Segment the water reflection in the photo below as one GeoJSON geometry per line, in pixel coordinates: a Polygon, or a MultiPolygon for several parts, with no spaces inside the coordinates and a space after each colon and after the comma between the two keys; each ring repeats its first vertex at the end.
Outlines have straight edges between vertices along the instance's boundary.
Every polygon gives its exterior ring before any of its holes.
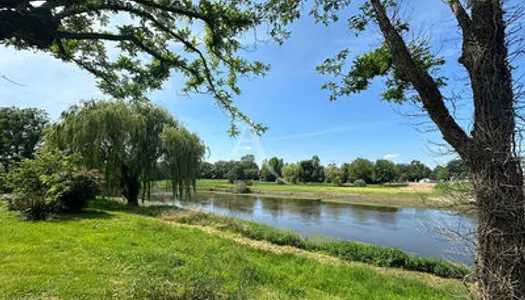
{"type": "Polygon", "coordinates": [[[355,240],[373,244],[399,248],[409,252],[425,256],[445,258],[467,263],[471,263],[472,257],[465,249],[467,243],[463,241],[457,242],[452,242],[444,237],[437,229],[442,227],[459,228],[464,231],[473,230],[475,221],[468,217],[455,215],[442,211],[427,209],[399,208],[357,205],[293,199],[273,198],[264,198],[224,195],[216,196],[198,195],[189,201],[171,201],[170,204],[192,207],[219,214],[232,216],[255,221],[271,225],[294,229],[300,232],[319,234],[347,240],[355,240]]]}

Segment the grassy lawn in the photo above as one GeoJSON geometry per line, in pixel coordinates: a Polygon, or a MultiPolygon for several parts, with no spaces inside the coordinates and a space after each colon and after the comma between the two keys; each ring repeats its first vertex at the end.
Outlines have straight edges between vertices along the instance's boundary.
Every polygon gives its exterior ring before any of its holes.
{"type": "Polygon", "coordinates": [[[121,205],[108,205],[98,201],[87,213],[60,219],[33,223],[21,221],[15,213],[7,212],[4,203],[0,205],[0,299],[22,298],[27,299],[102,299],[106,298],[135,299],[356,299],[455,299],[462,291],[459,282],[452,280],[421,278],[396,272],[382,271],[370,266],[344,263],[328,263],[306,256],[283,252],[272,252],[204,231],[200,227],[165,223],[160,219],[144,215],[149,210],[145,209],[127,211],[121,205]]]}
{"type": "MultiPolygon", "coordinates": [[[[359,204],[420,207],[437,206],[441,200],[437,199],[443,194],[438,190],[413,190],[403,189],[399,187],[393,187],[377,185],[369,185],[365,187],[361,187],[343,186],[339,187],[324,183],[300,184],[293,185],[291,184],[279,185],[272,182],[265,182],[253,181],[250,188],[254,194],[266,194],[272,196],[278,196],[319,200],[337,202],[347,202],[359,204]]],[[[219,180],[201,179],[197,181],[197,189],[200,191],[229,192],[233,191],[233,185],[226,180],[219,180]]]]}

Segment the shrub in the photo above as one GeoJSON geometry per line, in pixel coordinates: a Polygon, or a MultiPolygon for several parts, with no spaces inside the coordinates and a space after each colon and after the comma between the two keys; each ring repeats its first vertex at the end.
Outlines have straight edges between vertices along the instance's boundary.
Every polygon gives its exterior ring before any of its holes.
{"type": "Polygon", "coordinates": [[[353,185],[357,187],[366,187],[366,183],[365,180],[361,179],[358,179],[354,181],[353,185]]]}
{"type": "Polygon", "coordinates": [[[63,156],[57,151],[39,152],[34,160],[26,159],[19,162],[6,178],[7,186],[13,190],[13,196],[8,202],[9,209],[20,211],[28,220],[45,219],[50,212],[77,212],[86,206],[87,202],[95,197],[98,191],[100,176],[94,172],[82,170],[78,164],[78,156],[63,156]]]}
{"type": "Polygon", "coordinates": [[[3,199],[7,202],[7,206],[8,210],[19,211],[24,219],[33,221],[46,219],[49,212],[49,208],[46,204],[45,199],[43,195],[31,194],[11,194],[7,195],[4,195],[3,199]]]}
{"type": "Polygon", "coordinates": [[[234,189],[235,193],[245,194],[247,193],[251,193],[251,191],[249,187],[248,188],[248,184],[243,181],[237,181],[233,184],[235,184],[235,188],[234,189]]]}
{"type": "Polygon", "coordinates": [[[284,185],[285,183],[285,182],[282,178],[278,178],[275,180],[275,184],[280,185],[284,185]]]}
{"type": "Polygon", "coordinates": [[[68,173],[58,177],[53,176],[49,177],[50,181],[45,183],[49,186],[49,188],[46,195],[53,211],[58,212],[81,212],[86,206],[87,208],[88,201],[95,199],[96,195],[100,193],[101,189],[101,175],[94,171],[80,170],[73,173],[68,173]]]}

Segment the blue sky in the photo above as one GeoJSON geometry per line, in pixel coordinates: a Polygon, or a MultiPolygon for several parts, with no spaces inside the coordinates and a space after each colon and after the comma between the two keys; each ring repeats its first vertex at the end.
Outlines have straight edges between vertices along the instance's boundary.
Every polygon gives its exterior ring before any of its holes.
{"type": "MultiPolygon", "coordinates": [[[[383,86],[381,81],[374,82],[371,89],[360,94],[330,102],[326,91],[319,88],[328,78],[315,73],[315,67],[328,57],[332,56],[343,48],[349,47],[353,55],[358,54],[380,43],[378,32],[371,30],[358,40],[346,31],[346,22],[341,22],[328,28],[314,22],[310,17],[306,16],[291,27],[293,35],[282,47],[271,43],[258,45],[256,49],[242,54],[247,58],[258,60],[271,64],[272,69],[267,76],[241,82],[242,94],[235,99],[237,105],[257,122],[261,122],[269,127],[269,131],[255,143],[248,132],[238,138],[230,138],[227,133],[229,121],[228,116],[221,112],[211,97],[202,95],[183,96],[179,92],[183,78],[173,77],[162,90],[150,94],[151,100],[164,106],[191,130],[199,134],[211,151],[208,160],[233,159],[248,153],[254,153],[260,161],[264,157],[279,156],[288,161],[298,161],[318,154],[323,164],[348,162],[357,157],[365,157],[373,160],[386,157],[396,162],[408,162],[416,158],[432,166],[450,158],[436,153],[434,143],[443,143],[438,132],[428,132],[430,125],[426,119],[405,116],[418,110],[408,105],[401,106],[381,101],[379,95],[383,86]]],[[[99,98],[103,96],[96,88],[94,79],[87,73],[41,53],[19,52],[12,49],[0,48],[0,73],[21,84],[17,85],[0,79],[0,106],[38,107],[46,109],[54,119],[71,104],[83,99],[99,98]]],[[[439,0],[405,1],[405,14],[413,25],[413,34],[430,36],[435,47],[449,61],[443,71],[452,80],[447,91],[449,95],[462,89],[464,83],[455,81],[465,73],[456,63],[460,42],[456,23],[445,4],[439,0]]],[[[462,124],[468,127],[469,108],[468,99],[464,99],[465,104],[460,103],[458,111],[462,124]]]]}

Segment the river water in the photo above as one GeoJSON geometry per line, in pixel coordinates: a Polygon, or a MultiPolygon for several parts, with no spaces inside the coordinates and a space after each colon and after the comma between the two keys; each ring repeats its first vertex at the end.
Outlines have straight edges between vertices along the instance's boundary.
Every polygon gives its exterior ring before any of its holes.
{"type": "Polygon", "coordinates": [[[407,252],[423,256],[440,258],[468,264],[472,263],[472,246],[463,239],[458,239],[450,232],[460,232],[464,234],[473,230],[475,226],[475,220],[469,217],[432,209],[379,207],[305,200],[263,197],[252,197],[228,195],[197,195],[188,201],[170,201],[169,204],[185,207],[197,208],[203,211],[250,220],[270,225],[294,230],[306,238],[314,238],[327,237],[361,242],[384,246],[399,248],[407,252]]]}

